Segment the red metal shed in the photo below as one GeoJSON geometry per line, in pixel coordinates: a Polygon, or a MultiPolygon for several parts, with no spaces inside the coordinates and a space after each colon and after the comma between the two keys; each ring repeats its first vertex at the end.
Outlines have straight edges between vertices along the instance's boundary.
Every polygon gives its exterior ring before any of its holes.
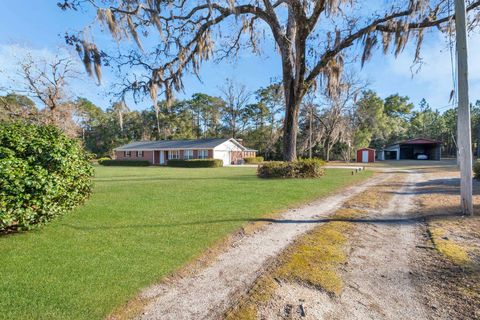
{"type": "Polygon", "coordinates": [[[371,162],[375,162],[375,149],[367,148],[361,148],[357,150],[357,162],[367,163],[371,162]]]}

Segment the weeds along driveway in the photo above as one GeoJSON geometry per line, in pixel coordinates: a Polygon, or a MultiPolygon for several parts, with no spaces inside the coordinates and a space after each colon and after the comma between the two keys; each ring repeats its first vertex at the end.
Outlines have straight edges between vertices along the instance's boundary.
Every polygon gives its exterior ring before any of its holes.
{"type": "Polygon", "coordinates": [[[193,274],[151,287],[143,292],[142,298],[148,302],[139,318],[144,319],[211,319],[222,315],[226,310],[231,302],[244,293],[261,273],[268,262],[277,255],[300,235],[310,230],[320,223],[324,222],[342,203],[354,195],[366,190],[368,187],[383,182],[389,175],[383,175],[371,179],[359,185],[349,188],[343,192],[311,203],[298,209],[287,211],[275,219],[266,219],[267,225],[262,227],[258,232],[242,237],[230,247],[220,254],[205,268],[193,274]]]}

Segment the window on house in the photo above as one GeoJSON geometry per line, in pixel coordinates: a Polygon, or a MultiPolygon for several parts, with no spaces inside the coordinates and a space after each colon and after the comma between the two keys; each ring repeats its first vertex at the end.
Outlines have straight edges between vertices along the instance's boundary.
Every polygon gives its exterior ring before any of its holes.
{"type": "Polygon", "coordinates": [[[137,151],[136,154],[137,157],[144,157],[144,151],[137,151]]]}
{"type": "Polygon", "coordinates": [[[184,150],[184,159],[193,159],[193,150],[184,150]]]}
{"type": "Polygon", "coordinates": [[[172,160],[173,159],[179,159],[180,157],[180,151],[178,150],[172,150],[168,152],[168,159],[172,160]]]}
{"type": "Polygon", "coordinates": [[[207,159],[208,157],[208,150],[199,150],[198,153],[198,158],[201,159],[207,159]]]}
{"type": "Polygon", "coordinates": [[[125,151],[124,153],[124,157],[131,157],[131,151],[125,151]]]}

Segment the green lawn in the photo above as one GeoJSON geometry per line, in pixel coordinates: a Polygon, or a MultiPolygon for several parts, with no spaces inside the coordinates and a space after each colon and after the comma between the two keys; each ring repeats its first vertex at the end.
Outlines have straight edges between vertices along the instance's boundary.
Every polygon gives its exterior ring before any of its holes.
{"type": "Polygon", "coordinates": [[[255,168],[181,169],[152,167],[144,168],[98,167],[96,173],[94,195],[85,205],[66,216],[36,231],[0,237],[0,318],[11,319],[100,319],[138,293],[142,288],[158,281],[199,254],[210,245],[248,221],[312,198],[325,195],[346,185],[370,176],[370,171],[352,177],[350,170],[328,170],[325,177],[315,180],[262,180],[255,177],[255,168]]]}

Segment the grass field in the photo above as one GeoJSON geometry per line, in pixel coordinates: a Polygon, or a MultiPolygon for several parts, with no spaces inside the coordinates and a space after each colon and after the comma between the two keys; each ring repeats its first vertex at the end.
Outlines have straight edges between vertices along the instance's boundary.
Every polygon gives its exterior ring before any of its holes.
{"type": "Polygon", "coordinates": [[[320,179],[292,180],[262,180],[255,177],[255,168],[190,169],[97,167],[94,195],[85,205],[66,216],[38,230],[0,237],[0,319],[101,319],[134,296],[144,287],[160,280],[198,255],[209,246],[248,221],[308,200],[325,195],[371,175],[368,171],[352,177],[350,170],[327,170],[327,176],[320,179]]]}

